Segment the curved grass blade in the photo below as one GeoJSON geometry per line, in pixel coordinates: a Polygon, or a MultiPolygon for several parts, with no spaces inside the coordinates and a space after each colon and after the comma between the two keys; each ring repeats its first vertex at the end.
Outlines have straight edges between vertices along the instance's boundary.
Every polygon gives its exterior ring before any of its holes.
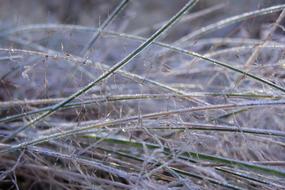
{"type": "MultiPolygon", "coordinates": [[[[277,100],[280,99],[285,98],[285,96],[281,96],[268,94],[264,94],[251,92],[237,93],[232,93],[198,92],[192,92],[187,95],[165,94],[129,94],[115,95],[105,96],[85,97],[81,99],[82,101],[89,100],[106,101],[128,100],[145,99],[162,99],[167,98],[196,97],[216,97],[237,98],[242,98],[269,99],[273,99],[277,100]]],[[[36,105],[44,105],[57,103],[65,99],[64,97],[63,98],[59,98],[37,99],[17,100],[0,102],[0,110],[7,109],[8,109],[15,106],[36,105]]]]}
{"type": "Polygon", "coordinates": [[[250,12],[245,13],[235,16],[225,19],[213,24],[211,24],[193,32],[185,36],[174,43],[176,45],[177,45],[189,40],[194,39],[208,33],[221,28],[229,25],[235,23],[251,18],[263,15],[270,14],[280,11],[284,9],[285,9],[285,4],[280,4],[282,5],[278,5],[262,9],[250,12]]]}
{"type": "MultiPolygon", "coordinates": [[[[274,99],[278,100],[282,98],[282,96],[264,95],[260,94],[248,93],[232,93],[228,94],[220,93],[190,93],[187,95],[165,94],[143,94],[127,95],[129,94],[124,95],[104,96],[100,96],[92,98],[83,99],[82,101],[78,102],[69,103],[63,106],[59,110],[64,110],[68,109],[81,107],[83,105],[89,105],[99,103],[109,102],[116,101],[139,100],[154,99],[180,98],[202,97],[215,96],[213,97],[219,96],[233,98],[237,97],[248,98],[274,99]]],[[[66,98],[55,98],[53,99],[27,100],[19,101],[0,102],[0,110],[4,108],[4,109],[15,106],[27,105],[31,104],[32,105],[37,105],[41,104],[42,105],[47,104],[58,103],[66,98]]],[[[31,111],[21,113],[0,118],[0,123],[12,121],[24,117],[48,111],[53,107],[48,105],[47,107],[41,108],[31,111]]],[[[249,110],[251,108],[242,109],[224,114],[215,118],[210,118],[211,121],[229,117],[240,112],[249,110]]]]}
{"type": "Polygon", "coordinates": [[[235,170],[224,167],[215,167],[216,170],[221,172],[226,173],[231,175],[236,176],[239,178],[241,178],[261,184],[269,186],[272,188],[281,188],[281,186],[280,185],[275,183],[268,180],[266,180],[263,178],[258,177],[250,176],[250,174],[245,174],[245,172],[233,171],[235,170]]]}
{"type": "Polygon", "coordinates": [[[262,135],[268,136],[285,137],[285,132],[280,131],[276,130],[259,129],[253,128],[236,127],[228,126],[223,126],[207,124],[190,123],[186,122],[178,122],[174,123],[167,123],[165,124],[178,125],[177,127],[168,126],[164,127],[152,127],[149,129],[153,129],[168,130],[166,129],[173,130],[191,130],[204,131],[223,132],[238,132],[247,134],[262,135]]]}

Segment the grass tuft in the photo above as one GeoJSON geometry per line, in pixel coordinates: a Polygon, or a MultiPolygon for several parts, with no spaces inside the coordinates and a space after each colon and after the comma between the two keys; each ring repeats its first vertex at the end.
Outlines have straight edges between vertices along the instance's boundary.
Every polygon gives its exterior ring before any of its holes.
{"type": "MultiPolygon", "coordinates": [[[[41,18],[41,13],[33,12],[29,22],[21,24],[8,20],[0,23],[0,68],[0,189],[233,189],[237,190],[254,189],[285,189],[285,152],[284,109],[285,105],[284,60],[284,29],[285,5],[271,1],[266,6],[260,1],[245,11],[245,6],[240,2],[225,4],[223,0],[218,4],[212,3],[209,7],[205,1],[190,0],[169,19],[163,20],[176,6],[177,2],[147,2],[123,0],[114,5],[108,2],[87,2],[70,3],[68,15],[61,18],[49,2],[38,4],[40,10],[45,10],[55,18],[59,19],[57,23],[34,22],[33,19],[41,18]],[[97,27],[93,27],[97,16],[108,6],[102,23],[97,27]],[[91,26],[82,26],[87,22],[91,26]]],[[[3,1],[0,6],[5,7],[10,3],[3,1]]]]}

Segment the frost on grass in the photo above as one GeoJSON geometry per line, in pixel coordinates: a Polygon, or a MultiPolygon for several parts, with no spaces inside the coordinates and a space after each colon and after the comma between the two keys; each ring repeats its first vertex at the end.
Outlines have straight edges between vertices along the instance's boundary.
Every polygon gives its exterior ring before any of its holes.
{"type": "MultiPolygon", "coordinates": [[[[150,40],[150,36],[165,24],[170,22],[169,18],[183,7],[182,3],[175,2],[161,3],[130,1],[122,1],[118,3],[70,3],[70,10],[78,12],[71,17],[65,16],[57,11],[51,11],[55,5],[47,3],[32,4],[44,13],[50,11],[51,19],[57,19],[55,23],[37,19],[42,18],[39,12],[36,18],[29,18],[24,9],[18,13],[26,16],[20,24],[8,19],[1,23],[0,39],[1,43],[0,52],[0,155],[0,189],[199,189],[283,189],[285,173],[284,128],[285,85],[284,58],[284,26],[285,4],[264,4],[260,2],[246,10],[235,4],[219,4],[211,5],[201,0],[198,5],[190,1],[189,7],[194,6],[187,15],[183,16],[171,29],[163,32],[159,38],[150,40]],[[138,50],[135,57],[131,53],[144,43],[149,46],[138,50]],[[99,78],[99,82],[94,83],[88,91],[80,91],[99,78]],[[155,11],[150,10],[147,6],[152,6],[155,11]],[[79,95],[70,98],[75,92],[79,95]],[[146,44],[148,38],[152,44],[146,44]],[[100,21],[93,21],[100,16],[100,21]]],[[[2,7],[8,6],[11,2],[2,1],[2,7]]],[[[67,6],[59,1],[58,6],[67,6]]]]}

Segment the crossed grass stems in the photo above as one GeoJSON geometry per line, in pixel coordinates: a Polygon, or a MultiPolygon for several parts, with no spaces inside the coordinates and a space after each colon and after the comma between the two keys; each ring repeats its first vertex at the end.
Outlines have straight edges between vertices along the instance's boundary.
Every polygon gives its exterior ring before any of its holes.
{"type": "MultiPolygon", "coordinates": [[[[43,50],[49,52],[46,54],[38,51],[34,51],[13,49],[12,52],[24,53],[36,55],[55,57],[60,57],[69,61],[97,65],[102,67],[102,63],[95,63],[86,57],[91,46],[93,46],[101,33],[142,41],[143,43],[138,48],[112,67],[104,66],[105,72],[98,78],[94,79],[93,75],[83,68],[82,65],[75,65],[75,67],[89,76],[94,81],[72,95],[70,97],[54,101],[59,103],[51,106],[31,112],[25,113],[18,115],[1,118],[0,122],[7,122],[29,114],[42,113],[23,127],[20,127],[6,138],[2,142],[12,139],[22,131],[54,113],[59,109],[68,108],[74,108],[84,104],[89,104],[94,103],[94,100],[88,100],[84,102],[80,102],[70,103],[75,99],[102,81],[106,79],[116,72],[126,77],[140,81],[146,81],[163,89],[166,89],[175,94],[166,95],[166,97],[174,96],[187,99],[201,105],[200,107],[189,108],[164,112],[154,113],[138,116],[103,122],[67,131],[56,133],[18,144],[9,146],[1,151],[1,154],[12,151],[19,150],[44,142],[50,141],[59,138],[70,136],[77,134],[84,134],[87,130],[96,129],[108,126],[120,125],[124,122],[146,118],[156,117],[162,115],[167,115],[184,112],[189,112],[199,110],[223,109],[237,107],[244,107],[249,108],[257,106],[283,105],[285,102],[281,100],[277,101],[254,101],[245,103],[237,104],[209,105],[207,103],[195,98],[195,94],[189,94],[158,82],[146,79],[128,72],[119,70],[151,44],[154,44],[190,56],[205,60],[209,62],[246,76],[272,88],[285,92],[284,88],[263,78],[250,73],[220,61],[177,47],[181,43],[190,39],[193,39],[207,33],[225,26],[250,18],[283,10],[285,5],[279,5],[239,15],[202,28],[182,38],[172,45],[167,44],[155,41],[158,37],[174,24],[186,12],[195,5],[199,1],[190,1],[173,17],[163,26],[148,39],[121,33],[109,32],[104,30],[126,5],[129,2],[126,0],[121,2],[118,6],[102,25],[99,29],[78,26],[58,25],[36,25],[24,27],[14,30],[0,33],[1,37],[13,33],[26,30],[32,30],[52,28],[57,29],[67,28],[72,29],[95,31],[91,39],[82,50],[80,54],[83,58],[75,56],[66,56],[53,50],[49,50],[36,44],[31,45],[38,50],[43,50]]],[[[234,166],[246,169],[278,176],[285,177],[285,173],[275,169],[245,162],[212,156],[196,152],[188,152],[192,158],[221,163],[230,166],[234,166]]],[[[284,133],[279,131],[269,130],[244,129],[234,128],[227,126],[200,126],[195,128],[194,124],[190,124],[189,129],[198,130],[230,131],[273,136],[279,136],[284,137],[284,133]]],[[[118,97],[109,98],[114,101],[133,99],[165,98],[163,95],[136,95],[131,96],[125,95],[118,97]]],[[[188,176],[203,179],[211,183],[234,189],[242,189],[228,183],[221,183],[211,178],[207,179],[198,175],[191,174],[186,172],[188,176]]],[[[272,96],[256,94],[256,97],[262,98],[266,97],[272,98],[272,96]]],[[[159,148],[160,146],[148,144],[148,148],[159,148]]],[[[171,152],[165,146],[163,149],[166,155],[171,152]]],[[[255,94],[242,94],[239,96],[247,96],[251,97],[255,94]]],[[[14,39],[20,43],[25,43],[24,40],[14,39]]],[[[108,139],[111,140],[117,140],[117,143],[124,142],[117,139],[108,139]]],[[[174,171],[174,174],[178,172],[180,176],[183,171],[174,171]]],[[[1,51],[10,51],[12,50],[2,48],[1,51]]],[[[128,145],[133,146],[135,142],[129,142],[128,145]]],[[[110,172],[109,169],[100,168],[104,171],[110,172]]],[[[278,98],[284,98],[281,94],[278,98]]],[[[164,165],[158,162],[158,166],[164,165]]],[[[183,126],[188,125],[183,122],[183,126]]],[[[176,169],[171,168],[171,172],[176,169]]],[[[231,94],[234,96],[240,94],[231,94]]],[[[96,138],[101,137],[98,134],[96,138]]],[[[103,141],[107,139],[102,137],[103,141]]],[[[57,157],[63,157],[58,154],[57,157]]],[[[117,171],[116,175],[121,172],[117,171]]],[[[126,178],[125,175],[120,177],[126,178]]],[[[101,101],[109,101],[104,99],[101,101]]],[[[269,182],[265,182],[269,184],[273,185],[269,182]]],[[[173,126],[172,129],[177,129],[173,126]]]]}

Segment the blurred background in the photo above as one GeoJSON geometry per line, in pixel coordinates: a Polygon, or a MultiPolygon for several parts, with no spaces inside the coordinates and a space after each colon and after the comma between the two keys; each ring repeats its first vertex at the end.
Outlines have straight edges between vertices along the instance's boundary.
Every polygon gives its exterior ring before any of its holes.
{"type": "MultiPolygon", "coordinates": [[[[59,23],[84,25],[98,27],[105,19],[108,15],[120,1],[116,0],[61,0],[51,0],[47,1],[43,0],[23,0],[19,1],[15,0],[0,0],[0,26],[2,30],[19,25],[41,23],[59,23]]],[[[146,0],[142,1],[138,0],[132,0],[127,9],[129,11],[123,11],[110,27],[115,31],[122,30],[129,33],[135,31],[139,28],[150,26],[159,22],[167,20],[170,17],[188,1],[186,0],[181,0],[177,1],[171,0],[146,0]]],[[[213,6],[221,5],[222,7],[213,12],[197,19],[193,22],[188,23],[183,28],[179,27],[179,31],[177,35],[191,31],[195,27],[199,27],[213,21],[214,18],[218,19],[222,16],[224,17],[262,8],[265,7],[284,2],[284,0],[200,0],[199,4],[190,12],[193,12],[213,6]]],[[[260,17],[257,19],[265,19],[269,22],[272,17],[267,16],[265,17],[260,17]]],[[[255,18],[251,23],[258,24],[255,18]]]]}

